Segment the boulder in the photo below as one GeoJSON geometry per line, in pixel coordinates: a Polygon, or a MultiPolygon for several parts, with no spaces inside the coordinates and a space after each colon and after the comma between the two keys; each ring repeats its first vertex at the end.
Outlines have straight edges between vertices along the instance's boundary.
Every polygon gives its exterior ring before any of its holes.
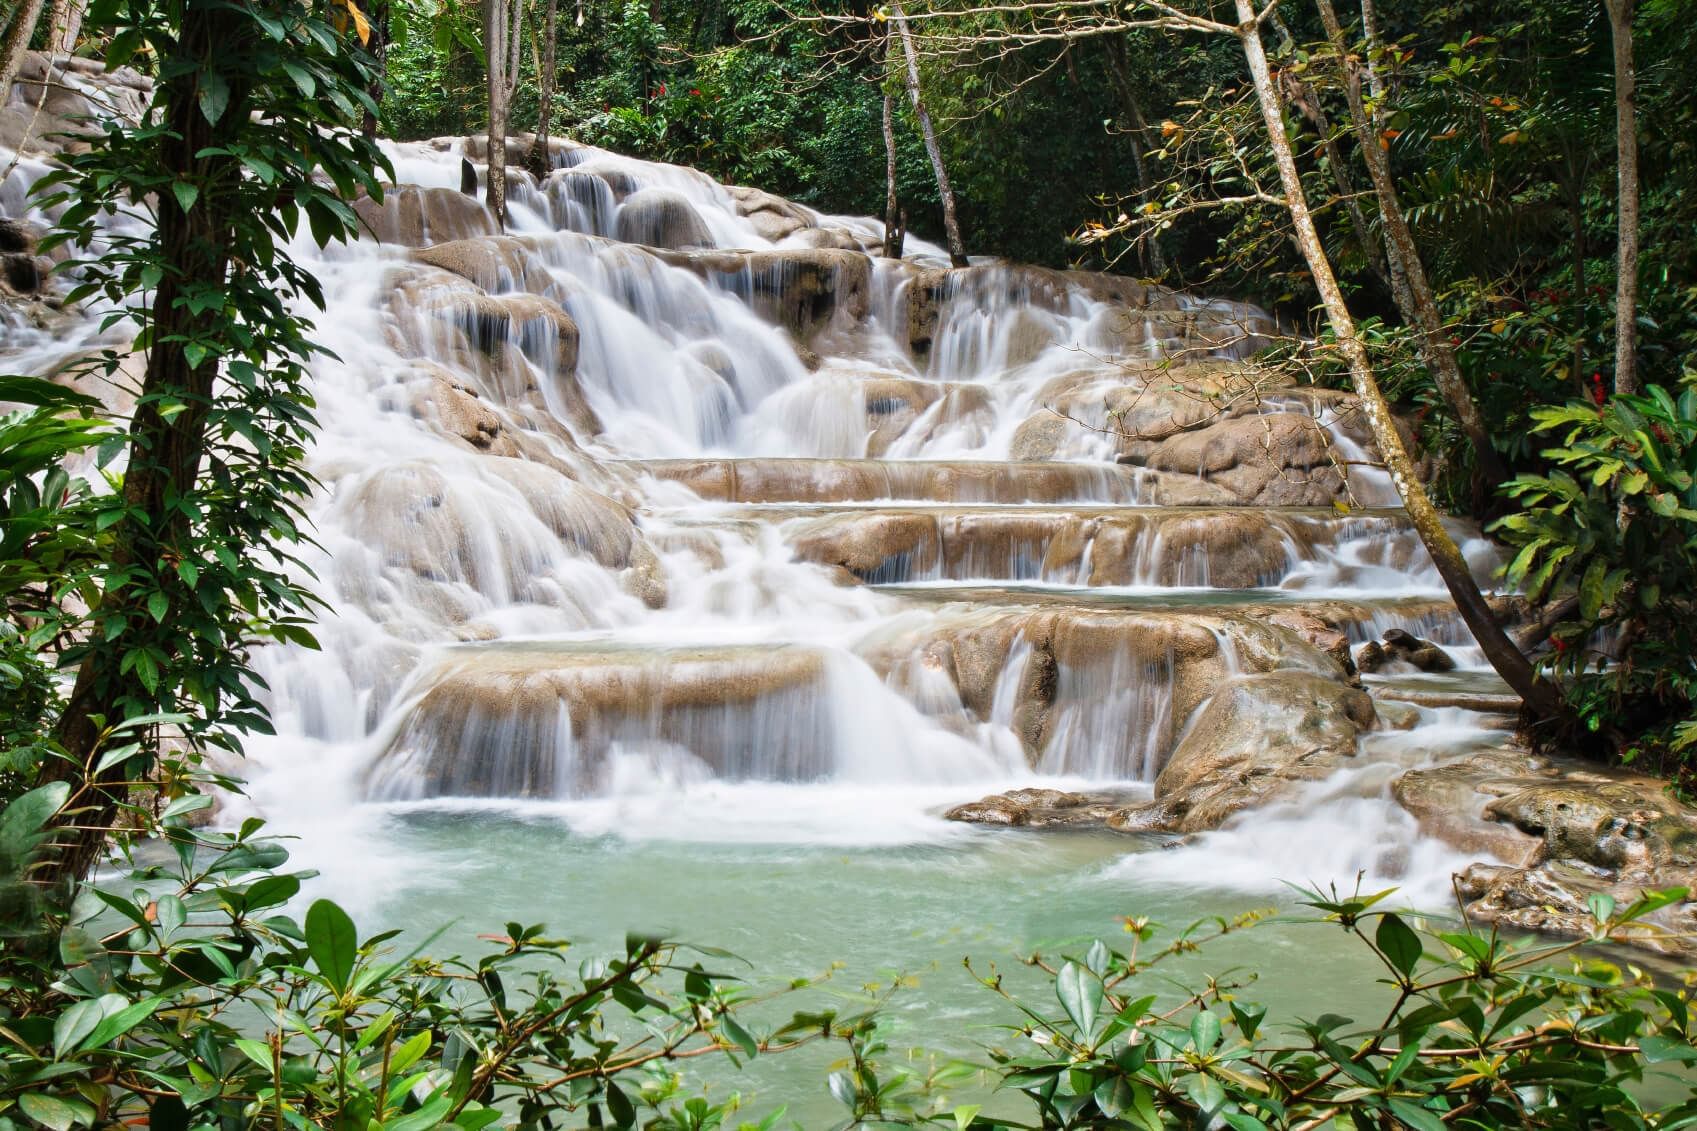
{"type": "Polygon", "coordinates": [[[800,341],[807,341],[840,318],[852,326],[865,320],[870,310],[870,259],[857,251],[786,249],[754,252],[733,251],[657,252],[664,261],[690,270],[746,300],[762,317],[786,327],[800,341]]]}
{"type": "MultiPolygon", "coordinates": [[[[1626,771],[1504,747],[1480,752],[1444,765],[1407,772],[1393,784],[1393,797],[1419,819],[1424,830],[1463,851],[1493,857],[1468,869],[1458,884],[1469,915],[1479,920],[1529,930],[1584,936],[1594,928],[1587,900],[1595,893],[1606,893],[1624,907],[1646,889],[1697,888],[1697,811],[1670,796],[1663,781],[1626,771]]],[[[1686,899],[1652,914],[1642,926],[1628,930],[1628,941],[1659,951],[1684,954],[1697,952],[1689,933],[1697,929],[1697,905],[1686,899]]]]}
{"type": "Polygon", "coordinates": [[[369,197],[361,197],[353,202],[353,208],[364,231],[381,242],[422,249],[435,244],[499,234],[493,216],[478,199],[450,189],[398,184],[385,190],[381,204],[369,197]]]}
{"type": "Polygon", "coordinates": [[[1354,760],[1360,735],[1375,724],[1373,703],[1365,693],[1313,672],[1286,669],[1238,677],[1218,690],[1186,732],[1157,778],[1152,803],[1120,811],[1109,824],[1124,831],[1163,830],[1189,833],[1216,828],[1241,811],[1263,805],[1298,783],[1323,779],[1354,760]]]}
{"type": "Polygon", "coordinates": [[[1410,664],[1424,672],[1442,672],[1454,670],[1456,666],[1454,660],[1438,646],[1429,641],[1419,638],[1402,629],[1392,628],[1383,633],[1383,646],[1386,653],[1390,656],[1410,664]]]}
{"type": "Polygon", "coordinates": [[[945,819],[970,823],[1037,828],[1092,826],[1100,826],[1129,799],[1123,792],[1097,791],[1082,793],[1043,788],[1023,788],[989,796],[977,801],[957,806],[944,813],[945,819]]]}
{"type": "Polygon", "coordinates": [[[625,198],[618,209],[615,228],[616,238],[624,242],[659,248],[683,250],[715,247],[715,243],[706,226],[686,197],[672,190],[656,188],[643,188],[625,198]]]}

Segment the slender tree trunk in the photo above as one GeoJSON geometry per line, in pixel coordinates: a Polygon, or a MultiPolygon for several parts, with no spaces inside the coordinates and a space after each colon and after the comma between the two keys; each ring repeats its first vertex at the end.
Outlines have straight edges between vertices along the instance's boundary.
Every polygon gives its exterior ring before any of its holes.
{"type": "MultiPolygon", "coordinates": [[[[112,560],[115,575],[131,566],[151,573],[162,559],[193,557],[178,545],[188,520],[175,501],[192,491],[206,450],[206,432],[218,367],[216,357],[191,361],[184,344],[213,334],[221,312],[189,307],[182,296],[223,285],[228,275],[235,220],[225,186],[243,176],[240,162],[221,147],[248,115],[249,90],[236,78],[228,79],[230,102],[217,124],[209,123],[199,107],[200,76],[219,71],[209,60],[241,32],[229,9],[207,4],[185,4],[174,62],[200,63],[200,67],[167,68],[159,93],[168,130],[159,140],[164,167],[201,188],[193,207],[185,213],[171,194],[159,193],[157,235],[160,256],[173,267],[162,275],[152,303],[152,340],[140,398],[129,428],[129,457],[122,490],[130,512],[114,529],[112,560]],[[161,414],[161,400],[181,406],[181,411],[161,414]]],[[[70,885],[86,878],[103,853],[107,832],[127,794],[121,765],[95,776],[92,772],[104,724],[113,725],[154,703],[134,671],[123,672],[118,648],[93,649],[80,669],[54,736],[69,758],[49,760],[42,768],[43,780],[87,781],[92,791],[85,808],[58,837],[49,871],[52,882],[70,885]]],[[[139,622],[151,615],[132,586],[115,585],[102,599],[98,620],[118,623],[139,622]]]]}
{"type": "Polygon", "coordinates": [[[1463,376],[1432,287],[1400,203],[1388,157],[1362,99],[1359,74],[1349,55],[1348,45],[1331,0],[1315,0],[1326,31],[1338,59],[1357,144],[1362,151],[1376,195],[1385,232],[1405,275],[1412,308],[1402,312],[1422,333],[1422,353],[1433,372],[1434,380],[1474,449],[1480,484],[1492,489],[1508,480],[1508,471],[1493,444],[1490,432],[1463,376]]]}
{"type": "MultiPolygon", "coordinates": [[[[1130,128],[1126,133],[1131,146],[1134,168],[1140,193],[1148,196],[1153,183],[1148,171],[1144,148],[1148,127],[1131,82],[1123,44],[1118,37],[1110,36],[1104,39],[1105,49],[1121,100],[1125,107],[1130,128]]],[[[1139,253],[1143,257],[1146,273],[1157,277],[1165,274],[1166,264],[1157,234],[1151,231],[1138,243],[1139,253]]]]}
{"type": "Polygon", "coordinates": [[[1367,350],[1360,338],[1314,223],[1286,131],[1282,103],[1267,60],[1252,0],[1233,0],[1239,22],[1237,32],[1247,60],[1298,243],[1311,272],[1339,348],[1349,366],[1354,387],[1378,447],[1411,520],[1464,619],[1494,668],[1521,697],[1536,722],[1565,718],[1565,704],[1556,689],[1542,679],[1496,621],[1467,564],[1421,484],[1378,382],[1367,350]]]}
{"type": "Polygon", "coordinates": [[[551,140],[551,122],[555,79],[558,0],[546,0],[542,33],[542,49],[538,69],[538,116],[530,163],[531,171],[540,179],[546,176],[552,167],[551,140]]]}
{"type": "Polygon", "coordinates": [[[934,127],[922,98],[916,48],[900,0],[894,0],[892,11],[905,58],[906,83],[910,98],[934,172],[942,204],[946,236],[953,267],[965,267],[968,263],[956,216],[956,204],[934,127]]]}
{"type": "Polygon", "coordinates": [[[48,54],[57,56],[73,54],[79,37],[86,6],[85,0],[55,0],[50,17],[50,32],[47,48],[48,54]]]}
{"type": "Polygon", "coordinates": [[[1618,178],[1618,230],[1616,317],[1616,368],[1614,386],[1617,394],[1637,393],[1641,386],[1637,372],[1637,314],[1640,192],[1635,113],[1635,72],[1633,60],[1633,32],[1634,0],[1605,0],[1613,40],[1618,178]]]}
{"type": "Polygon", "coordinates": [[[889,258],[895,259],[902,257],[905,234],[899,207],[897,187],[897,159],[893,121],[893,97],[885,92],[882,102],[882,128],[886,154],[886,196],[884,220],[885,234],[882,254],[889,258]]]}
{"type": "Polygon", "coordinates": [[[523,0],[483,0],[485,51],[488,63],[488,81],[487,86],[489,109],[486,200],[500,229],[505,229],[507,218],[506,191],[506,138],[510,101],[515,90],[519,66],[520,28],[523,0]]]}
{"type": "MultiPolygon", "coordinates": [[[[1568,205],[1573,251],[1573,290],[1570,297],[1575,328],[1584,326],[1587,283],[1587,247],[1585,237],[1581,178],[1576,175],[1570,179],[1568,190],[1568,205]]],[[[1587,398],[1589,394],[1585,381],[1583,336],[1576,332],[1570,363],[1571,377],[1581,399],[1587,398]]]]}
{"type": "Polygon", "coordinates": [[[4,40],[0,42],[0,106],[9,101],[11,89],[41,15],[44,0],[19,0],[4,40]]]}

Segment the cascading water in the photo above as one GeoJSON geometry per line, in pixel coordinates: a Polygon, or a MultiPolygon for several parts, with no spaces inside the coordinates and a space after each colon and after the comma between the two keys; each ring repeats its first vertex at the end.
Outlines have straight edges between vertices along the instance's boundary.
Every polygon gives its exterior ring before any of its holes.
{"type": "MultiPolygon", "coordinates": [[[[1123,279],[986,264],[950,273],[942,250],[910,237],[906,261],[876,259],[877,223],[827,215],[685,170],[567,145],[540,186],[512,172],[508,236],[458,186],[461,142],[390,146],[401,190],[359,208],[375,238],[341,249],[294,248],[321,276],[330,305],[315,334],[334,353],[312,375],[322,428],[313,453],[321,654],[274,647],[259,656],[279,734],[248,744],[249,797],[228,799],[226,815],[259,811],[291,833],[331,885],[392,884],[431,851],[438,871],[477,870],[477,837],[420,841],[432,811],[555,817],[579,837],[816,845],[982,845],[996,835],[942,820],[945,806],[1014,785],[1109,785],[1143,795],[1213,692],[1246,674],[1293,669],[1342,680],[1342,669],[1278,617],[1319,607],[1352,642],[1404,625],[1449,646],[1465,668],[1483,666],[1422,550],[1338,394],[1273,382],[1248,359],[1276,328],[1253,307],[1191,298],[1123,279]]],[[[1485,740],[1478,716],[1430,717],[1409,737],[1370,735],[1361,766],[1158,859],[1152,880],[1217,886],[1223,868],[1248,887],[1369,872],[1440,899],[1453,861],[1387,799],[1390,770],[1485,740]]],[[[87,340],[44,342],[11,327],[12,364],[45,370],[87,340]]],[[[9,212],[24,207],[17,181],[45,170],[28,162],[0,196],[9,212]]],[[[1090,865],[1106,884],[1146,870],[1135,855],[1116,871],[1090,865]]],[[[1144,845],[1122,838],[1092,850],[1108,861],[1144,845]]],[[[1486,542],[1466,543],[1482,578],[1494,565],[1486,542]]]]}

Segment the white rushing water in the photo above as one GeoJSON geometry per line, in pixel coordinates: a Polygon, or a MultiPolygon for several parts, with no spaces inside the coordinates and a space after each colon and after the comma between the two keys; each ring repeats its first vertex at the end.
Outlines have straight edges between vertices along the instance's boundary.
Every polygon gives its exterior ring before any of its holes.
{"type": "MultiPolygon", "coordinates": [[[[512,188],[510,240],[448,241],[425,253],[371,239],[322,251],[300,242],[329,299],[315,334],[333,354],[312,375],[321,428],[310,466],[325,486],[313,503],[322,653],[276,648],[259,656],[279,734],[248,745],[249,797],[228,802],[227,815],[258,811],[301,839],[304,859],[350,890],[378,891],[417,867],[418,845],[393,847],[395,812],[445,810],[559,820],[581,837],[817,846],[946,845],[989,835],[940,818],[946,806],[1017,784],[1149,786],[1198,707],[1182,689],[1267,667],[1265,629],[1232,602],[1338,599],[1360,604],[1353,639],[1407,625],[1481,666],[1464,627],[1436,601],[1443,589],[1380,471],[1354,467],[1345,509],[1151,507],[1148,480],[1113,462],[1118,438],[1074,425],[1041,465],[1028,456],[1029,434],[1055,404],[1100,428],[1107,396],[1164,360],[1228,363],[1251,355],[1271,324],[1250,307],[1163,293],[1145,312],[1081,281],[990,265],[945,279],[922,314],[923,269],[947,265],[941,249],[910,238],[905,262],[859,254],[882,238],[879,224],[766,202],[695,173],[579,146],[540,187],[521,177],[512,188]],[[1030,690],[1044,656],[1059,656],[1040,749],[1030,748],[1030,690]],[[1212,637],[1212,669],[1189,667],[1167,631],[1212,637]],[[1047,602],[1071,609],[1046,638],[1025,617],[1047,602]],[[917,318],[934,318],[927,350],[910,349],[917,318]],[[633,240],[692,245],[690,253],[653,252],[633,240]]],[[[1387,794],[1395,771],[1490,739],[1477,717],[1431,715],[1414,732],[1369,736],[1360,767],[1185,847],[1107,867],[1150,882],[1277,890],[1278,880],[1350,880],[1358,870],[1440,900],[1457,859],[1427,841],[1387,794]]],[[[461,160],[454,144],[391,145],[398,182],[437,189],[419,231],[448,214],[461,160]]],[[[1344,462],[1364,460],[1360,437],[1322,401],[1267,395],[1251,414],[1312,419],[1344,462]]],[[[93,338],[49,340],[8,326],[9,365],[42,372],[93,338]]],[[[20,186],[45,170],[26,161],[0,196],[8,212],[24,209],[20,186]]],[[[1481,572],[1492,566],[1487,544],[1467,544],[1481,572]]]]}

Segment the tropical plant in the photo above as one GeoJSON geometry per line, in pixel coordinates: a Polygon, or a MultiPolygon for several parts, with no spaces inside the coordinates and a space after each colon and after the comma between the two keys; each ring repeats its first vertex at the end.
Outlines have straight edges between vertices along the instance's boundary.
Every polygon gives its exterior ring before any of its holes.
{"type": "Polygon", "coordinates": [[[1235,1128],[1402,1127],[1425,1131],[1456,1127],[1499,1128],[1680,1127],[1697,1121],[1697,1101],[1684,1067],[1697,1060],[1687,995],[1587,952],[1582,948],[1642,928],[1642,917],[1685,896],[1677,890],[1651,894],[1622,909],[1602,894],[1593,898],[1594,929],[1588,940],[1511,942],[1467,924],[1422,926],[1417,918],[1381,908],[1391,891],[1343,896],[1312,890],[1302,901],[1369,951],[1384,972],[1385,1011],[1365,1021],[1328,1012],[1283,1026],[1245,996],[1255,972],[1206,979],[1174,996],[1154,974],[1161,965],[1231,933],[1266,925],[1265,913],[1196,924],[1159,945],[1160,929],[1142,919],[1126,920],[1131,946],[1119,950],[1100,940],[1058,963],[1034,958],[1053,978],[1055,1003],[1016,997],[993,970],[979,979],[1019,1011],[1021,1019],[992,1053],[1002,1088],[1024,1096],[1035,1118],[988,1116],[975,1107],[960,1125],[1002,1131],[1021,1127],[1161,1130],[1185,1125],[1235,1128]],[[1641,1099],[1643,1082],[1658,1066],[1679,1070],[1677,1100],[1657,1110],[1641,1099]]]}
{"type": "Polygon", "coordinates": [[[1590,730],[1607,733],[1625,754],[1673,755],[1678,770],[1697,742],[1697,506],[1697,374],[1689,374],[1679,390],[1650,386],[1639,396],[1598,397],[1602,402],[1533,409],[1534,431],[1556,439],[1542,454],[1555,466],[1548,474],[1519,476],[1504,489],[1524,510],[1499,520],[1493,528],[1519,550],[1506,569],[1506,579],[1536,599],[1563,597],[1545,664],[1560,676],[1590,730]]]}

